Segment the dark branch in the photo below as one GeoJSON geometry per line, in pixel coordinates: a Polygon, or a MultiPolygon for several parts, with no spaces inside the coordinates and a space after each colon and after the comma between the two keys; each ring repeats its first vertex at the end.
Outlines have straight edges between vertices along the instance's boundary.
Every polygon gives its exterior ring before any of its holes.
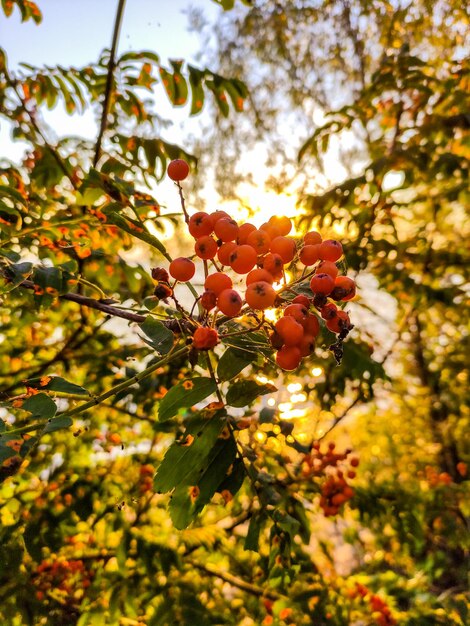
{"type": "Polygon", "coordinates": [[[116,64],[115,60],[123,14],[125,4],[125,0],[119,0],[115,21],[107,75],[105,88],[105,92],[103,104],[103,109],[101,119],[99,133],[97,138],[93,163],[93,167],[96,167],[101,155],[101,149],[103,137],[106,130],[107,123],[112,89],[114,78],[114,71],[116,64]]]}

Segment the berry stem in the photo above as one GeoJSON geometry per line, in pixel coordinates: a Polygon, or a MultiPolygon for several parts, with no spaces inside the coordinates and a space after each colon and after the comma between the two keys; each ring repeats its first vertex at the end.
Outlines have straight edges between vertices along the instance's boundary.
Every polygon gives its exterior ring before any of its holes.
{"type": "Polygon", "coordinates": [[[184,215],[185,221],[188,225],[189,221],[189,217],[188,213],[186,209],[185,200],[183,193],[182,185],[178,182],[176,182],[176,185],[178,189],[180,198],[181,206],[184,215]]]}

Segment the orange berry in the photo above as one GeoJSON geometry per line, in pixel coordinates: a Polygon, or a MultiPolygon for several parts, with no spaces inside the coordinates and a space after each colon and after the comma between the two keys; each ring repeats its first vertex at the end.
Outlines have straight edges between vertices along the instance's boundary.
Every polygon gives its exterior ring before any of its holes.
{"type": "Polygon", "coordinates": [[[245,274],[252,270],[256,263],[257,259],[257,254],[253,247],[246,244],[241,245],[236,247],[230,255],[229,260],[230,267],[237,273],[241,274],[245,274]]]}
{"type": "Polygon", "coordinates": [[[177,159],[171,161],[168,166],[167,171],[169,178],[176,182],[184,180],[188,176],[189,172],[189,165],[185,160],[181,159],[177,159]]]}
{"type": "Polygon", "coordinates": [[[256,251],[259,256],[268,252],[269,252],[271,239],[269,235],[266,231],[260,230],[253,230],[248,236],[246,242],[247,244],[252,246],[256,251]]]}
{"type": "Polygon", "coordinates": [[[334,303],[329,302],[324,306],[322,307],[320,313],[321,313],[321,317],[325,320],[330,320],[337,316],[338,308],[334,303]]]}
{"type": "Polygon", "coordinates": [[[224,289],[218,296],[217,301],[217,305],[220,311],[225,315],[229,317],[235,317],[240,311],[242,307],[242,299],[238,292],[232,289],[224,289]]]}
{"type": "Polygon", "coordinates": [[[300,349],[295,346],[290,347],[288,346],[284,346],[276,353],[276,362],[282,370],[283,369],[289,371],[295,370],[298,366],[301,360],[301,356],[300,349]]]}
{"type": "Polygon", "coordinates": [[[205,279],[204,286],[206,290],[212,290],[218,296],[223,290],[232,288],[232,281],[230,277],[226,274],[222,272],[217,272],[210,275],[205,279]]]}
{"type": "Polygon", "coordinates": [[[240,245],[245,244],[247,243],[247,239],[250,233],[258,229],[252,224],[250,223],[245,223],[241,225],[240,225],[237,239],[237,243],[240,245]]]}
{"type": "Polygon", "coordinates": [[[221,245],[218,251],[217,256],[219,261],[224,265],[229,265],[230,263],[229,259],[232,252],[236,249],[237,245],[235,242],[226,242],[221,245]]]}
{"type": "Polygon", "coordinates": [[[190,217],[188,224],[188,229],[191,235],[196,239],[201,237],[212,233],[213,229],[212,223],[209,214],[201,211],[194,214],[190,217]]]}
{"type": "Polygon", "coordinates": [[[319,250],[320,244],[315,244],[311,245],[306,245],[300,250],[299,254],[299,258],[301,263],[306,266],[310,266],[316,263],[319,259],[319,250]]]}
{"type": "Polygon", "coordinates": [[[277,228],[274,224],[270,224],[267,222],[261,225],[259,229],[263,231],[267,232],[271,239],[273,239],[279,236],[281,236],[281,232],[279,228],[277,228]]]}
{"type": "Polygon", "coordinates": [[[274,304],[277,295],[270,283],[263,281],[260,281],[249,284],[245,294],[245,299],[247,303],[251,308],[256,309],[263,310],[270,307],[274,304]]]}
{"type": "Polygon", "coordinates": [[[330,297],[337,301],[348,301],[355,297],[356,291],[356,285],[354,281],[350,278],[346,276],[338,276],[335,280],[335,284],[330,297]]]}
{"type": "Polygon", "coordinates": [[[292,316],[296,321],[300,323],[304,322],[307,318],[308,314],[308,309],[303,305],[298,303],[294,303],[287,306],[284,310],[284,316],[292,316]]]}
{"type": "Polygon", "coordinates": [[[275,280],[281,279],[283,275],[283,268],[284,264],[280,254],[268,253],[262,258],[261,262],[262,268],[266,270],[273,276],[275,280]]]}
{"type": "Polygon", "coordinates": [[[216,221],[214,225],[214,232],[217,237],[223,242],[227,242],[234,241],[237,237],[239,230],[237,222],[230,218],[226,218],[224,217],[216,221]]]}
{"type": "Polygon", "coordinates": [[[279,319],[275,325],[275,330],[282,338],[286,346],[298,346],[302,340],[304,335],[304,330],[301,324],[295,320],[292,316],[288,316],[279,319]]]}
{"type": "Polygon", "coordinates": [[[218,210],[209,214],[211,221],[213,228],[219,219],[226,218],[231,218],[231,216],[226,212],[222,210],[218,210]]]}
{"type": "Polygon", "coordinates": [[[307,309],[309,309],[311,302],[310,304],[310,300],[306,295],[300,294],[293,298],[292,303],[295,304],[300,304],[306,308],[307,309]]]}
{"type": "Polygon", "coordinates": [[[216,241],[214,240],[212,236],[204,236],[197,239],[195,243],[195,252],[198,257],[202,259],[207,260],[214,258],[217,252],[218,248],[216,241]]]}
{"type": "Polygon", "coordinates": [[[212,328],[204,327],[198,327],[193,335],[193,347],[200,350],[207,350],[217,345],[218,341],[218,334],[216,330],[212,328]]]}
{"type": "Polygon", "coordinates": [[[328,261],[321,261],[315,271],[316,274],[323,273],[329,274],[335,280],[337,276],[339,271],[335,263],[328,261]]]}
{"type": "Polygon", "coordinates": [[[272,240],[270,246],[270,250],[272,253],[279,254],[283,261],[283,263],[289,263],[294,257],[296,253],[296,245],[294,240],[283,236],[278,236],[272,240]]]}
{"type": "Polygon", "coordinates": [[[304,357],[309,356],[313,351],[315,347],[315,336],[308,334],[304,334],[302,339],[298,346],[301,352],[301,356],[304,357]]]}
{"type": "Polygon", "coordinates": [[[292,222],[288,217],[284,216],[272,216],[268,221],[268,225],[272,228],[276,228],[281,236],[285,236],[289,234],[292,228],[292,222]]]}
{"type": "Polygon", "coordinates": [[[301,322],[305,332],[305,334],[312,335],[313,337],[317,337],[320,331],[320,324],[316,315],[309,314],[305,320],[301,322]]]}
{"type": "Polygon", "coordinates": [[[169,266],[169,272],[172,277],[179,281],[184,282],[188,281],[194,276],[195,272],[195,264],[190,259],[183,257],[179,257],[171,262],[169,266]]]}
{"type": "Polygon", "coordinates": [[[335,333],[339,333],[346,328],[350,328],[350,319],[348,314],[344,311],[338,309],[337,315],[333,318],[326,321],[326,325],[329,330],[335,333]]]}
{"type": "Polygon", "coordinates": [[[308,231],[304,236],[304,241],[305,245],[313,245],[322,243],[322,238],[320,234],[316,231],[308,231]]]}
{"type": "Polygon", "coordinates": [[[461,461],[462,462],[458,462],[456,466],[457,472],[461,475],[459,476],[465,477],[467,473],[467,465],[466,463],[461,461]]]}
{"type": "Polygon", "coordinates": [[[217,301],[217,296],[214,291],[210,290],[205,290],[201,296],[200,301],[203,308],[208,311],[213,309],[216,305],[217,301]]]}
{"type": "Polygon", "coordinates": [[[266,270],[262,268],[255,268],[248,273],[246,277],[246,284],[247,286],[254,282],[263,281],[272,284],[274,280],[273,276],[266,270]]]}
{"type": "Polygon", "coordinates": [[[325,273],[321,273],[313,276],[310,281],[310,288],[314,294],[319,294],[328,295],[333,290],[334,286],[334,279],[330,275],[325,273]]]}
{"type": "Polygon", "coordinates": [[[337,261],[341,257],[343,253],[343,249],[341,243],[336,240],[324,240],[320,245],[320,259],[329,261],[333,262],[337,261]]]}

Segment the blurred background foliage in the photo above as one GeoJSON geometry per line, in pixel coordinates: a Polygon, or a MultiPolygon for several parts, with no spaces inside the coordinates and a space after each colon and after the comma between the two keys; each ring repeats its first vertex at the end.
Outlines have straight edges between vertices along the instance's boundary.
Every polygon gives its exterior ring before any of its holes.
{"type": "MultiPolygon", "coordinates": [[[[99,120],[111,54],[84,68],[24,68],[14,76],[0,55],[0,113],[14,125],[14,137],[25,139],[32,148],[20,164],[2,162],[0,173],[1,251],[9,263],[42,261],[48,271],[35,309],[31,289],[17,289],[1,295],[0,390],[7,406],[25,391],[24,380],[55,374],[84,387],[94,396],[137,373],[156,358],[124,321],[55,297],[69,290],[96,297],[96,288],[139,315],[154,287],[141,251],[130,234],[102,221],[98,211],[85,215],[82,207],[97,200],[105,183],[113,201],[131,201],[137,220],[153,220],[158,234],[176,218],[163,217],[152,186],[163,176],[168,159],[182,156],[212,175],[221,198],[237,198],[239,182],[270,172],[267,184],[278,193],[298,193],[298,232],[315,228],[344,242],[349,273],[358,280],[360,296],[349,306],[355,325],[340,368],[325,358],[329,337],[322,339],[312,364],[284,379],[260,358],[247,371],[249,377],[279,385],[273,403],[257,404],[243,416],[250,422],[242,441],[257,473],[230,502],[219,492],[191,527],[177,532],[167,513],[168,496],[153,492],[153,476],[168,445],[184,431],[184,420],[156,422],[156,408],[165,391],[188,375],[186,362],[174,363],[88,412],[69,429],[44,436],[15,475],[10,455],[1,466],[5,479],[0,489],[0,614],[4,624],[198,624],[293,624],[463,625],[468,623],[468,352],[468,283],[470,92],[468,6],[459,1],[259,0],[224,3],[215,30],[205,22],[202,3],[190,12],[190,26],[200,32],[208,70],[161,62],[155,50],[118,57],[109,103],[111,114],[102,145],[65,137],[51,144],[39,114],[62,98],[68,111],[94,106],[99,120]],[[354,495],[337,516],[326,516],[318,501],[329,473],[311,471],[301,459],[313,440],[320,441],[322,454],[333,441],[340,452],[352,447],[361,464],[354,470],[341,458],[338,467],[353,474],[354,495]],[[160,120],[149,98],[157,80],[175,107],[187,103],[194,116],[204,107],[204,138],[184,149],[162,141],[160,120]],[[250,151],[258,157],[256,168],[241,167],[242,158],[250,151]],[[100,172],[99,184],[90,172],[92,163],[100,172]]],[[[20,9],[24,18],[39,19],[33,2],[1,0],[5,13],[20,9]]],[[[14,283],[27,279],[33,269],[26,265],[17,270],[14,283]]],[[[57,393],[56,400],[65,409],[72,398],[57,393]]],[[[11,423],[10,409],[2,408],[4,421],[11,423]]]]}

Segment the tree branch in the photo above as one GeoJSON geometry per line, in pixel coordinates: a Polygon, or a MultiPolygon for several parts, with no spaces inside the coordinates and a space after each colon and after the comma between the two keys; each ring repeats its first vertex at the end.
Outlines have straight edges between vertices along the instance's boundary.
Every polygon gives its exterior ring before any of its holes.
{"type": "Polygon", "coordinates": [[[114,26],[110,56],[108,66],[108,71],[106,80],[104,100],[99,132],[96,143],[93,165],[96,168],[98,162],[101,155],[101,149],[103,137],[106,130],[112,89],[114,79],[115,59],[124,9],[125,4],[125,0],[119,0],[114,26]]]}
{"type": "Polygon", "coordinates": [[[200,570],[211,576],[216,577],[240,589],[258,597],[264,597],[276,600],[283,596],[272,590],[266,590],[261,587],[245,581],[227,572],[223,572],[209,564],[200,564],[195,561],[186,559],[186,561],[190,566],[200,570]]]}

